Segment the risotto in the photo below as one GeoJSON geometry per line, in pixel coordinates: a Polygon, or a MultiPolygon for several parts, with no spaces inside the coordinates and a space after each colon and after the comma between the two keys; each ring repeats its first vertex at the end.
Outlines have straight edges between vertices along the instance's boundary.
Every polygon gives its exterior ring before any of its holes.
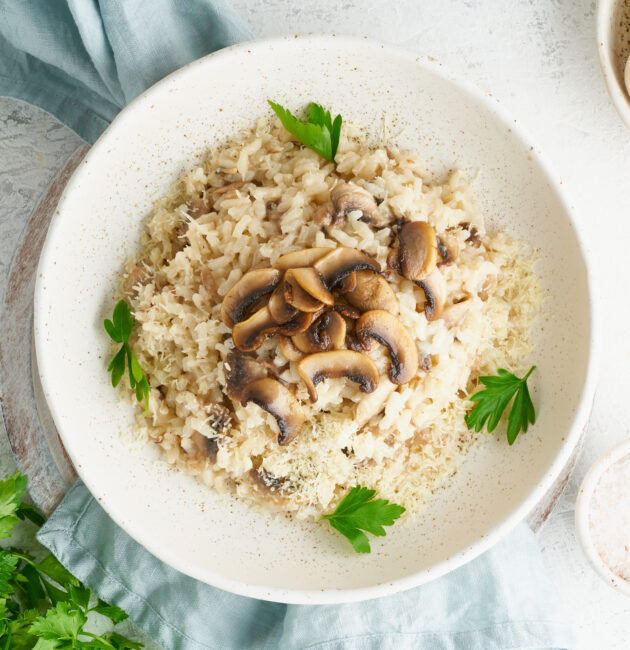
{"type": "Polygon", "coordinates": [[[147,218],[139,255],[127,263],[121,286],[137,321],[130,342],[151,387],[148,411],[138,408],[136,436],[159,446],[170,463],[198,477],[206,485],[274,510],[290,511],[300,518],[313,518],[331,510],[354,485],[367,486],[414,513],[431,492],[455,470],[458,459],[478,436],[464,423],[477,377],[504,368],[519,371],[529,352],[529,328],[539,302],[539,289],[531,258],[507,234],[486,231],[467,180],[457,171],[439,183],[430,181],[429,171],[416,154],[367,142],[359,128],[345,125],[334,165],[296,142],[277,120],[260,120],[254,128],[210,152],[203,164],[181,178],[147,218]]]}

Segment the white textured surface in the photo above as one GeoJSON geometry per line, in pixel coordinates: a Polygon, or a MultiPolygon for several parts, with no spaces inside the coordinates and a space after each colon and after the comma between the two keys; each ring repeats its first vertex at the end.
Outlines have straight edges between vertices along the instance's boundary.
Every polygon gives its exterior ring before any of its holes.
{"type": "MultiPolygon", "coordinates": [[[[598,66],[594,35],[594,3],[575,0],[543,0],[511,2],[510,6],[490,0],[445,3],[438,0],[406,0],[394,4],[384,0],[297,2],[285,0],[238,0],[234,3],[259,37],[301,31],[329,31],[363,35],[404,46],[414,52],[431,55],[500,99],[506,108],[531,133],[563,179],[583,227],[591,235],[598,250],[603,321],[600,381],[592,419],[578,466],[552,517],[540,533],[540,541],[554,581],[573,619],[583,649],[627,649],[630,636],[630,599],[610,590],[589,567],[574,537],[573,506],[580,482],[591,463],[614,443],[630,435],[630,425],[625,417],[630,353],[627,325],[630,313],[625,296],[628,276],[626,260],[630,242],[630,199],[628,192],[630,173],[630,132],[622,124],[609,101],[598,66]]],[[[7,267],[19,233],[14,226],[6,226],[6,215],[19,211],[26,217],[54,172],[78,143],[78,139],[38,112],[4,100],[0,104],[0,271],[7,267]]],[[[11,464],[5,444],[1,469],[8,470],[11,464]]]]}

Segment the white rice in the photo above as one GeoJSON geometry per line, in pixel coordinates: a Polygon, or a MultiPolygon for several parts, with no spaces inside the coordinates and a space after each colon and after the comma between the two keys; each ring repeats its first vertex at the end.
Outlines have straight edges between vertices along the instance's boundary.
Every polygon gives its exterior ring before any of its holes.
{"type": "MultiPolygon", "coordinates": [[[[330,510],[357,483],[376,489],[379,495],[417,512],[428,495],[456,468],[457,459],[478,435],[468,430],[463,418],[472,405],[468,399],[480,374],[493,374],[499,366],[518,372],[529,352],[528,330],[541,298],[531,259],[504,233],[487,234],[466,180],[457,171],[442,184],[429,184],[426,166],[416,155],[391,148],[368,146],[354,127],[344,125],[336,167],[294,141],[278,122],[259,121],[254,129],[209,154],[204,164],[180,179],[147,219],[141,254],[127,264],[124,282],[136,285],[130,300],[137,324],[131,344],[152,386],[148,415],[138,406],[137,437],[161,446],[166,461],[196,475],[206,485],[270,507],[294,512],[298,517],[313,517],[330,510]],[[452,227],[461,251],[455,263],[442,267],[448,290],[447,306],[467,298],[469,307],[463,321],[449,328],[443,318],[428,322],[423,310],[424,294],[417,286],[392,272],[388,279],[400,302],[400,320],[416,341],[421,359],[430,358],[433,366],[390,394],[379,414],[359,428],[354,417],[358,402],[366,398],[355,383],[341,379],[327,380],[318,385],[318,401],[311,405],[294,363],[286,361],[274,336],[252,355],[272,362],[304,408],[307,417],[300,435],[288,446],[277,445],[278,427],[273,417],[254,404],[233,403],[224,396],[226,355],[234,348],[229,329],[220,321],[221,298],[247,270],[271,265],[280,255],[303,248],[349,246],[370,254],[385,268],[395,233],[389,228],[375,230],[352,213],[338,226],[323,229],[311,221],[317,207],[330,201],[330,190],[340,179],[361,185],[382,201],[378,212],[411,221],[428,220],[438,234],[452,227]],[[216,462],[199,453],[199,436],[217,438],[212,425],[213,403],[227,406],[232,417],[229,433],[217,440],[216,462]],[[187,203],[197,195],[240,180],[246,184],[226,192],[215,203],[212,213],[190,219],[187,203]],[[470,231],[462,223],[474,225],[482,244],[477,248],[469,241],[470,231]]],[[[382,375],[387,371],[388,357],[381,345],[369,352],[382,375]]]]}

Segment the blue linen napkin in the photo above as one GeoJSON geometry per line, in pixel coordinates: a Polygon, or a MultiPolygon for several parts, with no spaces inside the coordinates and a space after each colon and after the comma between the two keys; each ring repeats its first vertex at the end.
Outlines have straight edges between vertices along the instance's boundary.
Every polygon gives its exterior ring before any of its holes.
{"type": "MultiPolygon", "coordinates": [[[[209,648],[221,650],[318,648],[322,650],[382,650],[393,649],[488,650],[508,648],[572,648],[573,639],[546,574],[535,538],[524,524],[479,559],[440,579],[404,593],[367,602],[336,606],[289,606],[240,597],[209,586],[181,574],[155,558],[117,527],[79,480],[40,532],[39,538],[65,566],[103,599],[127,610],[132,621],[168,650],[194,650],[209,648]]],[[[92,144],[122,107],[149,86],[181,65],[220,48],[251,36],[225,0],[0,0],[0,94],[25,100],[51,113],[92,144]]]]}

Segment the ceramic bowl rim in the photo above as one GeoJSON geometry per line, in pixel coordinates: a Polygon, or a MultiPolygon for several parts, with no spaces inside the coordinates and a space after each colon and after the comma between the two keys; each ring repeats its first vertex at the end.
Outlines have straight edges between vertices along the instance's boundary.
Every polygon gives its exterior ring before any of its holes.
{"type": "MultiPolygon", "coordinates": [[[[420,56],[400,48],[362,37],[327,34],[304,34],[248,41],[215,52],[190,63],[167,76],[137,97],[119,114],[99,138],[87,155],[88,159],[107,147],[111,133],[123,129],[127,119],[134,113],[147,107],[177,79],[181,81],[185,76],[206,65],[208,61],[217,61],[232,57],[235,52],[278,46],[296,42],[337,43],[343,42],[356,48],[377,48],[391,56],[411,62],[451,84],[478,102],[500,123],[506,125],[540,170],[574,230],[579,250],[583,258],[590,305],[589,319],[588,361],[579,403],[558,453],[540,482],[510,514],[463,550],[429,567],[394,580],[365,587],[345,589],[284,589],[253,585],[205,571],[203,577],[193,574],[190,568],[173,552],[169,553],[146,531],[134,528],[133,521],[120,527],[155,556],[177,570],[221,589],[240,595],[279,602],[302,604],[332,604],[365,600],[400,592],[441,576],[463,565],[486,551],[506,535],[529,514],[544,496],[568,461],[579,440],[590,413],[595,388],[598,351],[598,314],[593,266],[585,240],[558,178],[542,155],[535,142],[492,95],[483,93],[470,82],[457,78],[431,56],[420,56]]],[[[37,325],[45,323],[42,273],[53,254],[51,243],[64,212],[63,205],[81,179],[88,165],[82,164],[76,170],[67,185],[51,222],[39,263],[35,288],[34,311],[36,350],[46,347],[45,337],[36,335],[45,329],[37,325]]],[[[103,498],[101,504],[112,519],[119,525],[123,516],[103,498]]],[[[39,373],[46,393],[51,394],[45,364],[40,362],[39,373]]],[[[81,476],[92,495],[101,496],[89,476],[81,476]]],[[[62,422],[56,403],[50,403],[49,407],[55,423],[62,422]]],[[[76,467],[72,448],[67,448],[68,453],[76,467]]],[[[59,426],[62,439],[66,438],[59,426]]]]}

